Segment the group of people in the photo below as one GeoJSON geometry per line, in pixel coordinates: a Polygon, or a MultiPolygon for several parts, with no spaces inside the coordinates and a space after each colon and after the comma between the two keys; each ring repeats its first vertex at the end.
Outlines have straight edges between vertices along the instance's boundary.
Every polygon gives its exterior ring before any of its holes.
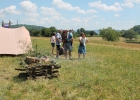
{"type": "MultiPolygon", "coordinates": [[[[54,54],[54,50],[56,45],[56,58],[58,58],[60,54],[61,48],[63,48],[64,52],[65,59],[67,59],[67,55],[69,55],[69,58],[71,61],[72,57],[71,59],[72,53],[71,55],[73,44],[73,31],[71,30],[63,30],[65,31],[61,30],[57,30],[59,31],[56,33],[54,32],[51,37],[50,40],[52,48],[52,54],[54,54]]],[[[80,59],[80,55],[83,54],[83,58],[85,58],[86,52],[86,43],[90,41],[88,40],[83,32],[81,32],[81,35],[79,39],[78,54],[78,59],[80,59]]]]}

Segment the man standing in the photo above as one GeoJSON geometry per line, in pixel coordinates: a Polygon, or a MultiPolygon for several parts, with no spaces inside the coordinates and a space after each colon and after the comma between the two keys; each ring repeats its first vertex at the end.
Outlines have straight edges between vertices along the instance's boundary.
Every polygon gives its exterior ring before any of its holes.
{"type": "Polygon", "coordinates": [[[61,36],[62,30],[58,30],[58,31],[55,36],[56,40],[56,58],[58,58],[59,54],[59,53],[61,46],[62,37],[61,36]]]}
{"type": "Polygon", "coordinates": [[[71,59],[71,55],[72,49],[73,35],[72,30],[69,30],[69,32],[67,32],[67,39],[65,44],[64,44],[65,58],[66,60],[67,58],[67,49],[68,51],[70,61],[71,59]]]}

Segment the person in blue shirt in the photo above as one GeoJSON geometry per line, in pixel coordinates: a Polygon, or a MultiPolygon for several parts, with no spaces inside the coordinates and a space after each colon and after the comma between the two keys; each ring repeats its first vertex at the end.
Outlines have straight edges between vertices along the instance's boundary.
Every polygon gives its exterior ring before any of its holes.
{"type": "Polygon", "coordinates": [[[62,37],[61,36],[62,30],[58,30],[58,31],[55,36],[56,40],[56,58],[58,58],[60,49],[61,47],[62,37]]]}
{"type": "Polygon", "coordinates": [[[72,30],[70,30],[65,34],[67,34],[67,38],[65,43],[64,44],[64,49],[65,55],[65,59],[67,59],[67,50],[68,52],[69,58],[71,61],[71,55],[72,49],[72,45],[71,45],[73,41],[73,35],[72,30]]]}

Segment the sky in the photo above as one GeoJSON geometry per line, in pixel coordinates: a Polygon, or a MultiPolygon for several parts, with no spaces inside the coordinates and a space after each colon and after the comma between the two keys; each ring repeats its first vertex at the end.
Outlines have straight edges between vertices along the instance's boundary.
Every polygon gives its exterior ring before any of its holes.
{"type": "Polygon", "coordinates": [[[86,30],[97,30],[105,28],[110,27],[117,30],[126,30],[131,28],[135,26],[136,25],[140,25],[140,0],[0,0],[0,21],[3,21],[2,20],[6,23],[8,23],[10,19],[13,25],[17,24],[17,20],[18,20],[18,24],[25,24],[32,25],[43,26],[48,28],[52,26],[56,27],[58,29],[72,29],[76,30],[80,28],[84,28],[86,30]]]}

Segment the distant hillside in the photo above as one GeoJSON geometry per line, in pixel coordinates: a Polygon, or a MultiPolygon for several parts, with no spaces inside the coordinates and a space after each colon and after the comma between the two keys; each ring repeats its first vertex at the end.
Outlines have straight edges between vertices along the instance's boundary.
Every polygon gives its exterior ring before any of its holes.
{"type": "MultiPolygon", "coordinates": [[[[46,27],[33,25],[20,24],[18,25],[11,25],[11,28],[15,28],[23,26],[27,28],[25,29],[32,30],[40,30],[44,28],[48,28],[46,27]]],[[[140,34],[140,25],[135,25],[135,26],[130,29],[132,29],[140,34]]],[[[99,34],[99,30],[93,30],[98,34],[99,34]]],[[[116,31],[120,31],[122,30],[118,30],[116,31]]],[[[75,32],[77,31],[76,29],[75,32]]],[[[89,29],[88,31],[90,31],[89,29]]]]}
{"type": "Polygon", "coordinates": [[[11,28],[15,28],[23,26],[27,28],[26,29],[30,30],[34,29],[32,30],[39,30],[44,28],[46,27],[33,25],[20,24],[18,25],[11,25],[11,28]]]}
{"type": "Polygon", "coordinates": [[[98,34],[99,34],[99,30],[93,30],[98,34]]]}

